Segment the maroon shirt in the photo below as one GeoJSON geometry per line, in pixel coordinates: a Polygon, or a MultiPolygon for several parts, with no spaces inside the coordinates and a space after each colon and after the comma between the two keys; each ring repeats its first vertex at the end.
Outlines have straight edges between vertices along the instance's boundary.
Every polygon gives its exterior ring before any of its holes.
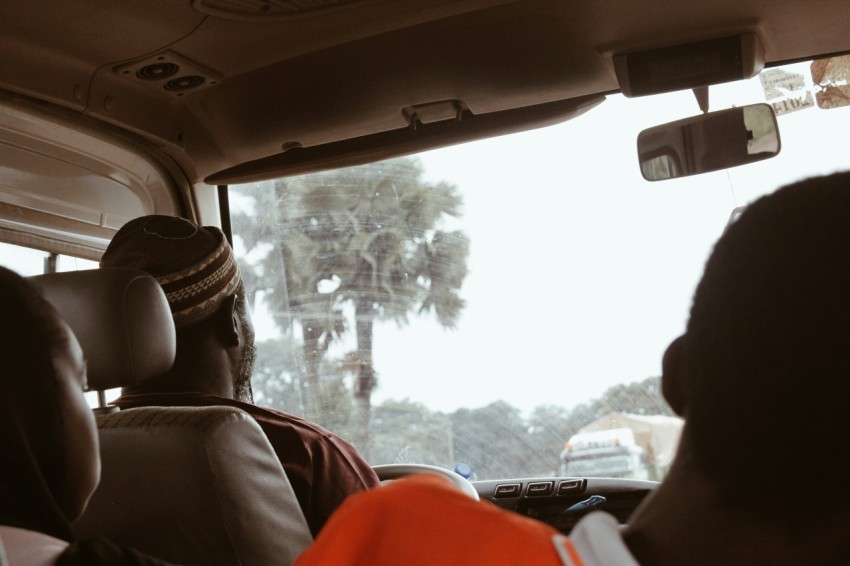
{"type": "Polygon", "coordinates": [[[362,490],[378,486],[380,482],[372,469],[349,443],[319,426],[308,421],[283,412],[235,400],[202,393],[125,394],[113,402],[122,409],[151,406],[208,406],[225,405],[242,409],[254,418],[266,435],[279,459],[293,488],[314,538],[332,513],[346,497],[362,490]]]}

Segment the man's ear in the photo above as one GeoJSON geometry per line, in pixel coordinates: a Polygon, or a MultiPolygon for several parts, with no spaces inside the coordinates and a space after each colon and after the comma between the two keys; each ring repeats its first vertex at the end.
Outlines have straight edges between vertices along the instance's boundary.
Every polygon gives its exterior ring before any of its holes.
{"type": "Polygon", "coordinates": [[[684,416],[687,405],[688,393],[687,370],[684,358],[684,352],[687,335],[683,334],[671,342],[664,354],[662,361],[661,391],[666,401],[677,415],[684,416]]]}
{"type": "Polygon", "coordinates": [[[239,346],[240,342],[240,323],[236,311],[238,298],[236,294],[232,294],[224,299],[219,310],[219,330],[223,339],[225,344],[229,347],[239,346]]]}

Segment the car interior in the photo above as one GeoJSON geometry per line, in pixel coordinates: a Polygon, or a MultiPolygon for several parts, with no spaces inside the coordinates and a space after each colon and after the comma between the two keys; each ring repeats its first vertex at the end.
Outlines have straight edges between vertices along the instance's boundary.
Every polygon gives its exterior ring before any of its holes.
{"type": "MultiPolygon", "coordinates": [[[[230,408],[118,409],[108,404],[120,388],[163,373],[174,360],[174,325],[157,281],[140,272],[97,268],[97,263],[117,229],[138,216],[160,213],[222,228],[233,244],[255,304],[271,304],[275,286],[262,283],[269,270],[257,257],[277,247],[259,241],[269,233],[283,241],[300,229],[321,226],[323,200],[313,199],[313,216],[280,228],[310,182],[333,186],[341,171],[380,171],[384,160],[419,159],[433,188],[441,185],[430,164],[448,162],[459,171],[455,186],[475,177],[513,179],[513,189],[463,194],[469,219],[495,218],[529,204],[562,212],[558,225],[590,221],[593,231],[556,237],[527,290],[501,295],[512,313],[535,311],[554,325],[507,323],[491,312],[485,322],[515,342],[479,343],[476,361],[489,370],[469,371],[461,357],[411,337],[405,359],[384,365],[377,344],[416,335],[417,316],[446,313],[427,299],[397,315],[375,302],[375,362],[354,344],[354,311],[343,275],[326,271],[304,284],[323,297],[336,297],[332,314],[350,321],[324,330],[321,375],[338,375],[352,408],[303,413],[354,442],[384,482],[426,471],[447,476],[469,495],[550,524],[566,534],[586,511],[602,507],[623,524],[663,477],[648,440],[611,440],[619,452],[629,451],[642,471],[575,472],[573,448],[593,423],[615,412],[674,418],[668,408],[591,403],[607,391],[592,373],[568,372],[563,359],[535,371],[548,381],[525,381],[524,366],[497,359],[515,351],[545,349],[568,358],[584,339],[627,350],[641,329],[626,337],[611,323],[565,331],[567,315],[556,315],[560,282],[577,280],[576,306],[586,286],[610,290],[597,312],[619,316],[612,279],[602,269],[606,252],[591,248],[604,234],[625,250],[638,236],[625,219],[640,201],[659,210],[661,197],[681,207],[640,221],[648,232],[668,221],[654,243],[665,267],[683,261],[667,248],[710,213],[710,224],[688,266],[698,274],[708,248],[753,196],[739,187],[758,182],[763,192],[807,175],[847,166],[838,135],[849,99],[850,3],[740,0],[710,2],[502,0],[156,0],[138,1],[4,2],[0,8],[0,263],[31,277],[77,334],[86,355],[101,439],[104,480],[76,528],[82,536],[105,536],[170,561],[251,564],[290,563],[312,540],[286,476],[258,426],[243,412],[230,408]],[[541,451],[528,441],[508,442],[507,424],[480,424],[493,434],[475,433],[492,452],[471,448],[476,409],[500,398],[519,407],[501,412],[522,434],[551,433],[541,465],[521,467],[541,451]],[[429,386],[443,399],[426,415],[416,392],[401,389],[442,356],[453,366],[429,386]],[[685,181],[725,190],[722,205],[684,204],[685,181]],[[573,182],[528,181],[543,157],[578,176],[573,182]],[[528,389],[544,403],[574,407],[549,431],[544,411],[519,402],[528,389]],[[365,399],[374,430],[368,441],[328,423],[353,422],[365,399]],[[378,377],[375,397],[351,394],[366,363],[378,377]],[[591,267],[580,267],[568,257],[566,241],[587,247],[591,267]],[[804,118],[824,109],[831,117],[813,133],[802,131],[804,118]],[[607,194],[614,174],[630,175],[637,189],[607,194]],[[248,235],[267,215],[270,202],[280,207],[274,228],[248,235]],[[569,208],[562,199],[594,189],[597,201],[569,208]],[[411,422],[394,421],[388,400],[392,396],[411,413],[411,422]],[[797,149],[818,139],[825,144],[790,162],[797,149]],[[667,106],[673,117],[657,117],[641,103],[667,106]],[[572,146],[544,136],[579,131],[572,146]],[[745,85],[755,96],[727,95],[726,86],[745,85]],[[483,155],[439,153],[476,147],[484,143],[483,155]],[[532,296],[551,297],[547,307],[525,306],[532,296]],[[620,145],[629,146],[626,165],[615,160],[620,145]],[[603,118],[608,109],[622,111],[623,118],[603,118]]],[[[505,222],[488,238],[451,241],[474,257],[493,255],[505,280],[515,258],[531,254],[507,235],[535,238],[541,222],[527,230],[505,222]]],[[[273,357],[304,346],[308,318],[254,311],[255,323],[271,329],[259,352],[273,357]]],[[[257,402],[275,400],[307,366],[298,352],[290,369],[269,369],[254,386],[257,402]]],[[[680,326],[695,276],[677,279],[624,261],[635,279],[670,279],[682,303],[663,339],[680,326]]],[[[487,293],[472,281],[485,269],[473,263],[453,280],[465,317],[487,293]]],[[[442,228],[427,225],[409,241],[440,251],[435,234],[458,235],[453,218],[442,228]]],[[[606,384],[629,396],[627,384],[652,374],[655,366],[606,384]]],[[[464,332],[464,318],[433,324],[446,345],[454,326],[464,332]]],[[[401,191],[402,180],[390,176],[366,192],[401,191]]],[[[284,296],[290,281],[290,252],[280,254],[284,296]]],[[[652,300],[624,292],[624,300],[650,309],[652,300]]],[[[328,217],[347,225],[356,213],[330,211],[328,217]]],[[[658,365],[664,345],[659,337],[648,354],[658,365]]],[[[411,278],[429,286],[432,277],[411,272],[411,278]]]]}

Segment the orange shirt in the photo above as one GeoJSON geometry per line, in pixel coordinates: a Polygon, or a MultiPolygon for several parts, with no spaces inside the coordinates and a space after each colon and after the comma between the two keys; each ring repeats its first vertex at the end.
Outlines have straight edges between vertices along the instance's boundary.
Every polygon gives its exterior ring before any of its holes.
{"type": "Polygon", "coordinates": [[[334,513],[314,543],[296,562],[296,566],[397,565],[413,566],[418,565],[455,564],[467,566],[509,564],[562,565],[552,537],[566,540],[557,531],[538,521],[505,511],[488,502],[477,502],[460,492],[446,480],[431,474],[422,474],[401,480],[384,487],[351,497],[334,513]]]}

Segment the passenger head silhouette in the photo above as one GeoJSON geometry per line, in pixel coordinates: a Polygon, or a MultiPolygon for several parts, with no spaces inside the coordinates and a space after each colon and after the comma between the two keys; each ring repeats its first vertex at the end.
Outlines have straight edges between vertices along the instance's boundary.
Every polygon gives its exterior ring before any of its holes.
{"type": "Polygon", "coordinates": [[[68,326],[28,282],[10,270],[0,267],[0,385],[0,524],[36,531],[69,541],[73,538],[68,524],[80,515],[99,481],[100,467],[97,432],[94,417],[83,395],[86,377],[85,362],[78,342],[68,326]]]}
{"type": "Polygon", "coordinates": [[[672,344],[665,358],[665,394],[686,419],[683,443],[688,441],[695,466],[720,485],[729,502],[748,510],[801,517],[849,508],[850,488],[844,478],[847,406],[850,391],[850,172],[805,180],[783,188],[754,202],[717,242],[696,291],[685,336],[672,344]],[[828,498],[815,489],[789,484],[800,473],[830,487],[828,498]],[[667,379],[670,374],[681,374],[682,384],[667,379]]]}

